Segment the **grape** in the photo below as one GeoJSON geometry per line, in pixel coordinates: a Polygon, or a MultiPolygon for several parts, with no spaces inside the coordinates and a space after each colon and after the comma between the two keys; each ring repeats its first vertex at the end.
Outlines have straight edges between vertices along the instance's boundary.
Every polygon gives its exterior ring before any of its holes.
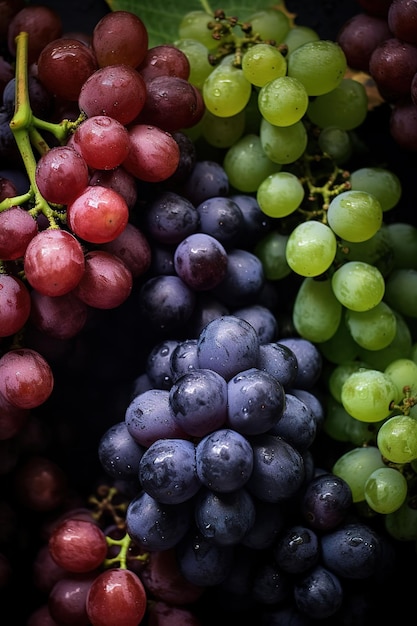
{"type": "Polygon", "coordinates": [[[284,235],[276,230],[273,230],[269,233],[257,243],[254,250],[256,254],[261,261],[266,279],[274,281],[284,278],[290,274],[292,270],[288,264],[286,257],[286,247],[288,239],[288,235],[284,235]]]}
{"type": "Polygon", "coordinates": [[[177,45],[167,44],[162,44],[147,49],[145,56],[137,68],[146,81],[157,76],[175,76],[188,81],[190,72],[190,63],[186,54],[177,45]]]}
{"type": "Polygon", "coordinates": [[[373,51],[377,46],[392,35],[392,31],[387,24],[386,16],[373,15],[366,12],[360,12],[348,19],[342,26],[337,34],[337,41],[344,51],[347,61],[349,68],[369,72],[369,61],[373,51]]]}
{"type": "Polygon", "coordinates": [[[307,115],[312,123],[322,128],[329,126],[335,126],[343,130],[352,130],[358,127],[365,121],[368,111],[368,97],[364,86],[356,80],[349,78],[343,78],[343,80],[332,90],[316,97],[308,103],[307,115]]]}
{"type": "Polygon", "coordinates": [[[360,191],[350,190],[341,193],[334,197],[329,205],[327,214],[328,224],[336,234],[349,242],[361,242],[371,238],[378,231],[382,224],[382,208],[376,197],[365,191],[360,191]]]}
{"type": "MultiPolygon", "coordinates": [[[[262,146],[268,158],[274,162],[283,165],[293,163],[302,156],[307,146],[308,140],[306,129],[302,119],[289,126],[282,127],[270,124],[266,119],[262,118],[260,126],[260,137],[262,146]]],[[[279,215],[273,217],[283,217],[279,215]]]]}
{"type": "Polygon", "coordinates": [[[25,284],[19,278],[3,274],[0,274],[0,337],[6,337],[15,334],[23,328],[29,317],[31,310],[31,298],[25,284]]]}
{"type": "Polygon", "coordinates": [[[53,391],[54,383],[54,376],[51,368],[43,356],[36,351],[29,348],[16,348],[4,353],[0,358],[0,391],[4,396],[6,400],[16,407],[24,409],[31,409],[41,405],[47,400],[53,391]]]}
{"type": "Polygon", "coordinates": [[[260,304],[255,304],[246,307],[242,307],[233,311],[234,316],[244,319],[252,325],[257,332],[259,338],[260,346],[269,342],[273,342],[277,335],[278,327],[277,320],[272,311],[267,307],[260,304]]]}
{"type": "MultiPolygon", "coordinates": [[[[213,66],[209,63],[208,56],[208,47],[202,42],[190,37],[186,37],[174,41],[174,46],[180,50],[187,57],[189,64],[189,72],[188,81],[201,90],[206,79],[213,69],[213,66]]],[[[214,42],[211,40],[210,44],[214,42]]]]}
{"type": "Polygon", "coordinates": [[[206,46],[209,50],[214,47],[215,43],[214,39],[213,39],[211,30],[207,27],[210,20],[210,16],[205,10],[194,10],[186,12],[181,19],[178,28],[178,34],[181,39],[191,39],[199,42],[206,46]]]}
{"type": "Polygon", "coordinates": [[[369,71],[383,97],[389,101],[395,101],[409,95],[412,80],[414,75],[417,71],[417,46],[400,40],[395,37],[391,37],[381,42],[373,51],[369,61],[369,71]]]}
{"type": "Polygon", "coordinates": [[[160,191],[154,196],[146,206],[144,210],[144,224],[148,233],[154,240],[170,244],[178,244],[189,235],[194,233],[198,230],[200,217],[196,208],[190,200],[183,196],[173,191],[160,191]]]}
{"type": "Polygon", "coordinates": [[[242,70],[245,77],[248,80],[254,85],[258,87],[262,87],[275,79],[286,75],[287,65],[285,58],[277,48],[267,43],[261,43],[248,49],[242,60],[242,70]]]}
{"type": "Polygon", "coordinates": [[[382,301],[374,307],[367,311],[354,311],[347,309],[345,313],[345,321],[350,332],[355,341],[363,348],[367,350],[379,350],[388,346],[393,341],[396,334],[397,320],[393,311],[385,302],[382,301]]]}
{"type": "Polygon", "coordinates": [[[239,236],[243,229],[243,215],[237,203],[230,199],[222,196],[214,196],[197,205],[197,210],[199,217],[199,229],[201,232],[211,236],[224,246],[231,246],[239,241],[239,236]]]}
{"type": "Polygon", "coordinates": [[[128,155],[122,164],[126,170],[140,180],[148,182],[159,182],[168,178],[173,175],[179,165],[180,157],[180,153],[178,144],[170,133],[161,129],[156,125],[140,124],[134,124],[129,127],[130,148],[128,155]],[[163,154],[163,160],[160,159],[163,154]]]}
{"type": "Polygon", "coordinates": [[[396,463],[409,463],[417,457],[417,421],[410,416],[402,415],[394,415],[384,422],[378,432],[377,439],[377,444],[383,456],[389,461],[396,463]]]}
{"type": "Polygon", "coordinates": [[[228,148],[234,145],[236,142],[244,133],[246,120],[244,110],[235,115],[228,117],[220,117],[211,113],[206,109],[201,121],[201,131],[202,135],[207,142],[209,144],[219,148],[228,148]]]}
{"type": "Polygon", "coordinates": [[[293,388],[307,390],[312,389],[319,379],[322,372],[323,362],[322,356],[317,346],[308,340],[298,336],[280,337],[278,343],[290,349],[296,358],[297,366],[297,370],[295,379],[293,383],[293,388]]]}
{"type": "Polygon", "coordinates": [[[185,181],[183,187],[183,194],[190,202],[197,206],[202,202],[207,199],[214,196],[224,196],[228,195],[229,189],[229,181],[226,173],[221,164],[211,160],[199,160],[196,164],[189,176],[185,181]]]}
{"type": "Polygon", "coordinates": [[[337,299],[347,308],[354,311],[368,311],[380,303],[385,293],[385,282],[383,276],[377,268],[367,263],[358,261],[351,261],[346,263],[336,270],[332,277],[332,289],[337,299]]]}
{"type": "Polygon", "coordinates": [[[62,35],[63,25],[61,17],[57,11],[50,7],[41,5],[25,6],[19,9],[11,20],[8,26],[7,37],[7,44],[10,55],[15,56],[16,52],[16,37],[20,32],[24,31],[28,33],[30,42],[28,42],[28,63],[35,63],[45,46],[62,35]]]}
{"type": "Polygon", "coordinates": [[[286,127],[292,125],[301,120],[308,108],[308,96],[303,84],[296,78],[289,76],[283,75],[268,82],[260,88],[258,99],[258,105],[263,118],[273,125],[286,127]]]}
{"type": "Polygon", "coordinates": [[[86,601],[86,608],[89,619],[92,623],[102,626],[137,626],[143,619],[146,609],[146,593],[141,581],[135,573],[127,569],[112,568],[101,573],[92,583],[86,601]]]}
{"type": "Polygon", "coordinates": [[[396,206],[401,199],[402,191],[402,185],[400,180],[397,175],[393,172],[384,168],[378,167],[362,167],[351,172],[350,179],[351,189],[363,191],[370,193],[377,198],[384,212],[390,210],[396,206]]]}
{"type": "Polygon", "coordinates": [[[220,64],[209,74],[203,84],[203,97],[205,105],[210,112],[221,117],[229,117],[237,114],[244,109],[249,100],[251,92],[251,84],[244,74],[242,69],[237,68],[230,64],[220,64]]]}
{"type": "Polygon", "coordinates": [[[182,574],[189,582],[202,587],[217,585],[224,581],[232,568],[234,555],[233,546],[224,546],[218,545],[203,535],[196,529],[192,527],[186,534],[176,547],[176,552],[179,568],[182,574]]]}
{"type": "Polygon", "coordinates": [[[245,249],[233,248],[228,251],[228,262],[225,277],[212,291],[213,295],[229,308],[234,307],[242,307],[246,306],[256,298],[260,293],[264,284],[264,277],[262,265],[257,256],[245,249]]]}
{"type": "Polygon", "coordinates": [[[274,556],[280,569],[289,573],[298,574],[308,570],[319,562],[320,555],[318,538],[314,531],[309,528],[298,524],[292,526],[279,535],[276,545],[274,547],[274,556]]]}
{"type": "Polygon", "coordinates": [[[363,523],[347,523],[322,537],[321,541],[322,555],[322,559],[324,566],[338,576],[350,579],[364,579],[370,576],[376,572],[380,562],[380,552],[381,548],[378,536],[370,527],[363,523]],[[339,557],[343,555],[342,559],[339,557]]]}
{"type": "Polygon", "coordinates": [[[115,168],[123,162],[127,156],[130,148],[128,131],[121,123],[111,117],[107,116],[90,116],[80,124],[73,135],[72,140],[83,157],[89,168],[104,170],[110,170],[115,168]]]}
{"type": "Polygon", "coordinates": [[[364,491],[366,482],[370,475],[376,470],[385,467],[381,454],[377,446],[367,446],[365,447],[356,447],[344,453],[337,459],[332,468],[332,472],[337,476],[341,478],[349,485],[352,495],[353,502],[360,502],[365,499],[365,495],[364,491]]]}
{"type": "Polygon", "coordinates": [[[325,40],[318,40],[305,43],[294,50],[288,55],[287,62],[288,66],[287,71],[288,76],[298,79],[304,86],[309,96],[318,96],[328,93],[337,87],[343,79],[347,66],[346,58],[342,49],[339,45],[334,42],[325,40]]]}
{"type": "Polygon", "coordinates": [[[194,311],[196,300],[195,292],[177,276],[171,275],[158,275],[150,278],[143,283],[138,294],[139,306],[139,310],[142,317],[149,323],[150,327],[163,333],[168,333],[175,329],[179,329],[183,324],[189,321],[194,311]]]}
{"type": "Polygon", "coordinates": [[[290,388],[296,381],[298,370],[298,361],[293,351],[287,346],[281,343],[274,341],[275,342],[261,343],[259,347],[258,368],[264,370],[276,378],[284,388],[290,388]]]}
{"type": "Polygon", "coordinates": [[[352,156],[353,148],[351,138],[349,132],[336,126],[326,125],[322,129],[318,138],[318,145],[322,152],[330,155],[331,158],[339,165],[344,163],[352,156]]]}
{"type": "Polygon", "coordinates": [[[100,309],[110,309],[120,306],[129,296],[132,290],[133,279],[130,271],[123,261],[119,258],[111,253],[100,250],[93,250],[86,255],[84,274],[74,290],[75,295],[83,302],[89,306],[100,309]]]}
{"type": "Polygon", "coordinates": [[[56,562],[63,568],[69,572],[78,573],[84,573],[93,571],[101,565],[107,553],[107,543],[106,538],[102,530],[93,522],[82,520],[67,519],[55,528],[50,536],[48,544],[51,555],[56,562]]]}
{"type": "Polygon", "coordinates": [[[286,248],[286,255],[287,261],[292,270],[303,276],[317,276],[324,273],[328,269],[335,258],[336,250],[336,238],[333,231],[326,225],[317,221],[311,220],[297,225],[289,235],[286,248]]]}
{"type": "Polygon", "coordinates": [[[125,11],[114,11],[103,16],[96,24],[93,29],[91,45],[100,67],[118,64],[124,64],[136,68],[143,62],[148,49],[148,32],[144,23],[140,17],[131,12],[125,11]]]}
{"type": "Polygon", "coordinates": [[[129,221],[122,232],[112,241],[101,244],[100,248],[104,251],[108,252],[120,258],[126,265],[134,278],[141,276],[150,268],[152,251],[149,241],[142,231],[129,221]]]}
{"type": "Polygon", "coordinates": [[[361,368],[357,371],[352,373],[347,379],[343,385],[341,395],[342,403],[347,412],[357,419],[368,422],[376,422],[389,416],[391,402],[396,399],[398,395],[398,391],[392,379],[386,374],[378,370],[361,368]]]}
{"type": "Polygon", "coordinates": [[[224,157],[223,166],[228,177],[230,185],[239,191],[247,193],[256,192],[264,180],[272,174],[281,170],[282,166],[268,158],[263,149],[260,137],[251,133],[245,135],[237,140],[229,148],[224,157]]]}
{"type": "Polygon", "coordinates": [[[176,559],[176,553],[175,548],[161,552],[153,552],[149,553],[145,566],[140,573],[140,577],[148,594],[152,594],[152,597],[160,601],[168,603],[171,608],[175,605],[185,606],[198,600],[203,594],[203,588],[193,584],[186,580],[179,570],[176,559]]]}
{"type": "Polygon", "coordinates": [[[75,296],[74,292],[70,292],[61,296],[56,296],[52,297],[40,293],[33,288],[30,293],[30,299],[31,303],[30,312],[30,322],[43,333],[58,339],[68,339],[76,336],[84,327],[88,318],[88,306],[75,296]]]}
{"type": "Polygon", "coordinates": [[[390,536],[399,541],[414,541],[417,537],[415,521],[416,523],[416,511],[408,497],[407,497],[406,501],[396,510],[394,512],[386,514],[384,518],[385,526],[390,536]]]}
{"type": "Polygon", "coordinates": [[[342,605],[343,595],[342,586],[338,577],[326,568],[319,564],[314,567],[298,580],[294,587],[294,595],[296,606],[304,613],[310,617],[318,619],[322,619],[334,615],[342,605]]]}
{"type": "Polygon", "coordinates": [[[417,390],[417,363],[411,358],[402,358],[394,360],[386,367],[384,371],[394,382],[399,392],[398,401],[402,399],[406,392],[410,393],[412,396],[416,394],[417,390]]]}
{"type": "Polygon", "coordinates": [[[93,575],[77,576],[72,577],[68,576],[56,582],[49,594],[48,601],[49,610],[54,620],[64,621],[87,625],[89,621],[86,610],[86,600],[88,592],[95,578],[94,574],[93,575]],[[71,601],[70,607],[67,600],[70,595],[71,601]]]}
{"type": "Polygon", "coordinates": [[[301,452],[304,453],[313,443],[315,439],[317,431],[317,425],[314,413],[304,401],[291,393],[285,393],[285,405],[281,415],[276,421],[270,430],[270,433],[281,437],[301,452]]]}
{"type": "Polygon", "coordinates": [[[57,146],[52,148],[38,160],[35,172],[36,183],[40,192],[48,202],[66,205],[83,192],[88,183],[89,174],[88,165],[84,158],[72,146],[57,146]]]}
{"type": "Polygon", "coordinates": [[[330,339],[334,336],[339,326],[342,316],[342,306],[335,296],[333,292],[330,280],[316,280],[310,277],[306,277],[303,281],[294,300],[293,313],[293,322],[297,331],[301,336],[310,341],[321,343],[330,339]]]}
{"type": "Polygon", "coordinates": [[[313,478],[308,484],[303,493],[301,507],[303,517],[309,526],[318,531],[329,531],[340,526],[347,517],[352,503],[352,493],[349,485],[341,476],[330,474],[325,472],[313,478]]]}
{"type": "Polygon", "coordinates": [[[129,432],[125,420],[113,424],[107,429],[101,437],[98,446],[98,457],[103,468],[109,476],[127,478],[131,477],[137,478],[139,465],[141,459],[146,449],[139,445],[133,438],[129,432]]]}
{"type": "Polygon", "coordinates": [[[412,292],[417,281],[417,270],[410,268],[400,268],[392,271],[387,278],[385,288],[385,299],[387,304],[403,315],[413,318],[417,317],[417,311],[414,300],[408,296],[412,292]]]}
{"type": "Polygon", "coordinates": [[[365,484],[364,492],[366,503],[375,511],[385,515],[397,510],[406,501],[407,491],[407,481],[403,474],[394,468],[386,467],[377,469],[369,476],[365,484]]]}
{"type": "Polygon", "coordinates": [[[300,205],[304,197],[304,190],[302,185],[298,178],[290,172],[280,171],[266,177],[259,186],[256,195],[257,200],[262,211],[267,215],[275,218],[280,217],[285,217],[292,214],[300,205]]]}

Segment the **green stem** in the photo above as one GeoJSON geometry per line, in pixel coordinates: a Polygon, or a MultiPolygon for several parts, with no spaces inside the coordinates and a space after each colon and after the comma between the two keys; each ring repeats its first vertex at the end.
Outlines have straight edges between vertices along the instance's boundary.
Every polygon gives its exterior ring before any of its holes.
{"type": "MultiPolygon", "coordinates": [[[[121,569],[128,569],[127,560],[128,553],[131,543],[132,543],[129,535],[126,533],[122,539],[118,540],[112,538],[106,535],[107,544],[110,546],[120,546],[120,550],[116,556],[112,558],[105,559],[104,564],[105,567],[109,567],[118,564],[121,569]]],[[[137,555],[134,557],[136,560],[145,561],[148,559],[148,553],[137,555]]]]}
{"type": "Polygon", "coordinates": [[[33,194],[31,190],[25,194],[9,198],[5,198],[0,204],[0,212],[4,211],[14,206],[19,206],[24,204],[33,198],[33,194]]]}
{"type": "Polygon", "coordinates": [[[202,7],[205,12],[212,16],[214,15],[214,13],[210,6],[208,1],[206,0],[200,0],[200,3],[202,7]]]}

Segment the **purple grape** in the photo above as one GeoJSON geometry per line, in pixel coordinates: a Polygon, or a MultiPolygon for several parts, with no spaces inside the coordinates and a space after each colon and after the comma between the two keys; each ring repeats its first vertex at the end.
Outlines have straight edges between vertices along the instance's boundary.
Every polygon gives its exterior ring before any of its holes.
{"type": "Polygon", "coordinates": [[[306,487],[302,498],[301,507],[301,513],[308,524],[311,528],[326,531],[335,528],[344,520],[352,505],[352,493],[347,483],[339,477],[329,473],[321,473],[310,481],[306,487]]]}
{"type": "Polygon", "coordinates": [[[298,368],[296,377],[292,386],[297,388],[309,390],[316,384],[322,372],[323,360],[320,352],[317,346],[311,342],[301,337],[283,337],[278,339],[278,343],[288,347],[296,356],[298,368]]]}
{"type": "Polygon", "coordinates": [[[317,564],[320,558],[320,544],[317,534],[311,529],[300,524],[296,524],[286,529],[279,537],[274,547],[274,556],[279,567],[285,571],[294,574],[305,572],[317,564]]]}
{"type": "Polygon", "coordinates": [[[282,384],[284,388],[288,388],[292,386],[297,378],[298,370],[298,363],[295,355],[291,348],[279,342],[270,342],[260,345],[259,354],[258,367],[272,375],[282,384]]]}
{"type": "Polygon", "coordinates": [[[362,580],[376,573],[380,565],[381,547],[379,538],[375,531],[365,523],[358,522],[356,523],[348,523],[322,536],[321,541],[322,561],[324,566],[338,576],[345,578],[362,580]]]}
{"type": "Polygon", "coordinates": [[[226,274],[224,278],[213,290],[213,294],[217,297],[227,306],[232,308],[248,306],[254,302],[260,293],[264,283],[264,276],[262,264],[258,257],[248,250],[242,249],[232,249],[228,251],[228,264],[226,274]]]}
{"type": "Polygon", "coordinates": [[[184,374],[188,373],[190,371],[198,368],[197,347],[197,338],[192,338],[179,341],[177,345],[173,350],[170,357],[170,367],[174,381],[175,381],[184,374]]]}
{"type": "Polygon", "coordinates": [[[229,182],[228,177],[223,167],[215,161],[207,160],[198,160],[188,178],[184,182],[182,188],[182,192],[187,199],[196,207],[202,202],[214,196],[227,196],[229,191],[229,182]]]}
{"type": "Polygon", "coordinates": [[[143,220],[145,231],[157,242],[167,244],[177,244],[188,235],[198,231],[199,225],[199,215],[195,207],[188,199],[177,193],[172,191],[164,190],[156,194],[144,207],[143,220]]]}
{"type": "Polygon", "coordinates": [[[125,421],[121,421],[111,426],[102,436],[99,442],[98,449],[98,454],[99,460],[105,472],[113,478],[130,479],[138,477],[138,472],[139,464],[145,450],[145,448],[136,442],[129,432],[125,421]]]}
{"type": "Polygon", "coordinates": [[[303,454],[313,443],[315,439],[317,430],[317,425],[315,417],[310,408],[300,399],[290,393],[286,393],[285,398],[285,407],[280,417],[271,428],[271,434],[279,436],[283,438],[303,454]]]}
{"type": "Polygon", "coordinates": [[[244,222],[242,213],[237,203],[227,197],[219,196],[212,196],[201,203],[196,207],[200,217],[200,230],[205,233],[213,237],[226,247],[234,246],[239,241],[243,231],[244,222]]]}
{"type": "Polygon", "coordinates": [[[173,375],[171,361],[171,355],[180,342],[175,339],[166,339],[161,342],[156,344],[150,351],[146,360],[145,368],[145,372],[148,376],[154,388],[170,390],[173,382],[173,375]]]}
{"type": "Polygon", "coordinates": [[[343,589],[339,578],[334,574],[321,565],[316,565],[313,569],[306,573],[303,577],[296,580],[294,586],[294,597],[296,605],[300,610],[312,619],[322,619],[333,616],[341,607],[343,599],[343,589]]]}
{"type": "Polygon", "coordinates": [[[233,311],[233,315],[246,320],[256,329],[259,337],[260,346],[267,343],[272,342],[276,339],[278,331],[278,323],[276,318],[271,309],[260,304],[254,304],[237,309],[233,311]]]}
{"type": "Polygon", "coordinates": [[[150,278],[142,284],[138,296],[139,311],[142,316],[151,329],[160,333],[165,334],[181,329],[183,329],[193,312],[195,304],[195,292],[189,287],[177,276],[169,276],[161,275],[150,278]]]}
{"type": "Polygon", "coordinates": [[[228,263],[228,256],[224,247],[220,241],[213,236],[203,233],[193,233],[179,243],[174,253],[174,267],[177,274],[191,289],[198,291],[206,291],[214,288],[223,280],[226,275],[228,263]]]}

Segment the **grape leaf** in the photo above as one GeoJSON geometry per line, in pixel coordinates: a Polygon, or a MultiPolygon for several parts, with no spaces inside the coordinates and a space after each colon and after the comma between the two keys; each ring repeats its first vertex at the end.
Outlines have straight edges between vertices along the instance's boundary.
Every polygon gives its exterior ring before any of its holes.
{"type": "Polygon", "coordinates": [[[171,43],[178,38],[178,28],[182,18],[187,13],[194,10],[202,10],[213,11],[219,8],[223,9],[228,15],[238,16],[240,20],[245,20],[257,10],[274,7],[285,11],[284,1],[273,2],[266,0],[248,0],[241,2],[237,0],[220,0],[213,4],[213,0],[209,6],[208,2],[197,0],[144,0],[140,2],[136,0],[105,0],[112,11],[121,10],[132,12],[140,17],[146,25],[149,36],[149,47],[165,43],[171,43]]]}

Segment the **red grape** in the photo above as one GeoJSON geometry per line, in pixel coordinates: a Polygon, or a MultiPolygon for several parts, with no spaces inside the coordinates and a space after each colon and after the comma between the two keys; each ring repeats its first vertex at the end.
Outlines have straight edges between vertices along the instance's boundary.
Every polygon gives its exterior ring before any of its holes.
{"type": "Polygon", "coordinates": [[[417,44],[417,4],[416,0],[392,0],[392,1],[389,7],[387,19],[388,25],[393,34],[399,39],[407,43],[417,44]]]}
{"type": "Polygon", "coordinates": [[[87,305],[77,298],[73,292],[58,296],[53,297],[42,294],[33,288],[30,295],[31,300],[30,321],[36,328],[50,336],[59,339],[67,339],[75,336],[83,329],[88,317],[88,309],[87,305]]]}
{"type": "Polygon", "coordinates": [[[105,534],[95,523],[86,520],[69,518],[62,521],[52,532],[48,544],[51,555],[57,564],[69,572],[76,573],[84,573],[93,571],[101,565],[106,557],[107,553],[107,543],[105,534]]]}
{"type": "Polygon", "coordinates": [[[126,170],[134,175],[139,179],[148,182],[160,182],[166,179],[174,173],[178,166],[180,157],[180,152],[178,144],[170,133],[152,125],[146,124],[136,124],[129,127],[130,145],[130,151],[123,164],[126,170]]]}
{"type": "Polygon", "coordinates": [[[48,202],[66,205],[75,197],[81,193],[88,184],[89,174],[87,163],[83,157],[74,149],[67,145],[52,148],[39,158],[35,172],[36,183],[41,194],[48,202]]]}
{"type": "Polygon", "coordinates": [[[3,260],[15,260],[23,256],[29,243],[38,231],[37,223],[27,211],[18,206],[0,212],[0,258],[3,260]]]}
{"type": "Polygon", "coordinates": [[[19,408],[28,409],[34,408],[44,403],[49,397],[52,392],[54,384],[54,378],[51,368],[43,356],[34,350],[27,348],[17,348],[4,353],[0,359],[0,391],[10,403],[19,408]]]}
{"type": "Polygon", "coordinates": [[[111,170],[120,165],[127,156],[129,151],[129,137],[127,129],[119,122],[112,117],[101,115],[89,117],[79,125],[73,136],[73,140],[87,164],[90,168],[104,170],[111,170]]]}
{"type": "Polygon", "coordinates": [[[101,67],[117,64],[125,64],[136,68],[142,61],[148,49],[148,33],[145,25],[141,19],[132,12],[124,11],[114,11],[102,17],[93,30],[92,41],[92,46],[98,62],[101,67]]]}
{"type": "Polygon", "coordinates": [[[0,337],[5,337],[13,335],[22,329],[29,317],[31,307],[29,291],[24,283],[18,278],[4,274],[0,274],[0,337]]]}
{"type": "Polygon", "coordinates": [[[188,80],[190,73],[190,63],[187,56],[178,48],[170,44],[161,44],[148,49],[142,62],[137,69],[146,81],[158,76],[175,76],[183,79],[188,80]]]}
{"type": "Polygon", "coordinates": [[[134,278],[143,275],[149,269],[151,261],[151,246],[143,232],[139,228],[129,222],[123,232],[115,239],[111,242],[102,244],[101,249],[111,253],[123,260],[131,272],[134,278]]]}
{"type": "Polygon", "coordinates": [[[123,303],[131,293],[133,280],[131,272],[123,261],[115,255],[103,250],[96,250],[88,253],[86,257],[86,268],[83,277],[75,290],[77,297],[91,307],[101,309],[109,309],[117,307],[123,303]]]}
{"type": "Polygon", "coordinates": [[[63,27],[60,15],[53,9],[45,5],[37,4],[39,5],[26,6],[15,14],[9,25],[8,32],[8,47],[9,51],[12,56],[16,56],[16,36],[22,32],[28,33],[28,64],[36,62],[43,48],[50,42],[61,36],[63,27]]]}
{"type": "Polygon", "coordinates": [[[142,583],[136,574],[127,569],[114,568],[106,571],[99,575],[92,584],[88,594],[86,603],[88,616],[93,626],[138,626],[142,621],[146,611],[147,599],[145,590],[142,583]]]}

